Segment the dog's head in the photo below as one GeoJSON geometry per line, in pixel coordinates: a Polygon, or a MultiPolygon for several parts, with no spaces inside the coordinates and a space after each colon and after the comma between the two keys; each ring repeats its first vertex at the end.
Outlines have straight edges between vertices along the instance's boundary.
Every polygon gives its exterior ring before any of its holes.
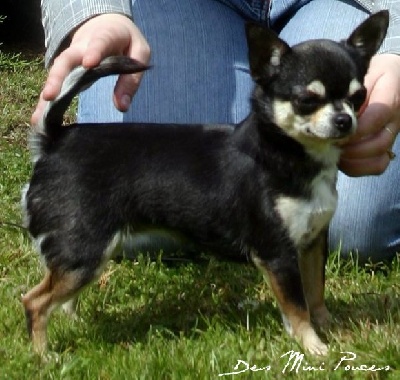
{"type": "Polygon", "coordinates": [[[254,109],[258,115],[266,121],[275,123],[289,135],[303,144],[309,142],[340,141],[354,133],[357,125],[357,114],[366,99],[366,90],[363,84],[363,80],[368,68],[370,60],[379,48],[386,34],[389,18],[388,11],[381,11],[371,16],[353,31],[347,40],[339,42],[322,39],[303,42],[291,48],[270,30],[256,24],[247,24],[246,31],[249,49],[249,59],[251,74],[256,85],[252,100],[254,109]]]}

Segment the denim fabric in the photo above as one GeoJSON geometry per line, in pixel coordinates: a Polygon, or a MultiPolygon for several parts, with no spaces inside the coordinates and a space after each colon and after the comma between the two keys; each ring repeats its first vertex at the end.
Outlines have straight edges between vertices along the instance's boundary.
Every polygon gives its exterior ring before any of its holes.
{"type": "Polygon", "coordinates": [[[273,2],[270,13],[271,23],[271,27],[278,31],[281,37],[291,45],[295,44],[308,39],[317,38],[327,38],[339,41],[349,36],[354,27],[364,21],[368,16],[368,12],[352,0],[302,0],[298,1],[294,0],[287,0],[281,1],[277,0],[273,2]],[[283,3],[291,3],[293,4],[289,12],[282,12],[283,3]]]}
{"type": "Polygon", "coordinates": [[[348,177],[340,172],[337,185],[339,197],[338,207],[330,226],[329,235],[329,245],[331,250],[339,249],[345,257],[351,250],[359,256],[363,262],[370,258],[374,261],[383,260],[390,260],[396,253],[400,253],[400,193],[399,189],[400,179],[400,167],[399,163],[400,151],[400,141],[398,137],[392,149],[397,154],[397,158],[391,162],[388,169],[382,174],[378,176],[355,178],[348,177]]]}
{"type": "MultiPolygon", "coordinates": [[[[41,0],[42,18],[46,40],[46,54],[45,61],[47,67],[52,63],[58,52],[68,44],[68,37],[73,30],[86,20],[96,15],[106,13],[119,13],[130,17],[132,16],[131,5],[135,0],[41,0]]],[[[391,20],[386,38],[381,49],[382,52],[392,52],[398,54],[400,50],[400,40],[398,37],[400,33],[400,0],[354,0],[370,12],[376,12],[383,9],[389,9],[391,20]]],[[[291,0],[204,0],[207,1],[219,1],[233,8],[246,18],[250,18],[262,22],[268,22],[268,3],[282,4],[282,8],[286,11],[290,6],[291,0]]]]}
{"type": "MultiPolygon", "coordinates": [[[[281,35],[290,45],[309,38],[322,37],[337,39],[345,38],[359,22],[367,17],[367,12],[353,1],[327,0],[272,0],[268,8],[258,6],[263,1],[224,0],[133,0],[133,12],[136,23],[143,32],[151,45],[153,69],[146,74],[128,112],[123,114],[115,110],[111,99],[115,78],[105,78],[81,95],[78,116],[80,122],[129,121],[193,123],[229,123],[241,121],[249,112],[249,98],[253,86],[249,73],[244,27],[245,20],[249,18],[267,23],[281,35]],[[265,9],[269,9],[269,17],[265,19],[265,9]]],[[[363,260],[372,257],[375,261],[395,256],[395,252],[400,252],[400,193],[397,188],[400,181],[400,159],[391,162],[389,170],[379,177],[349,178],[341,174],[338,181],[339,207],[331,225],[329,245],[332,251],[341,245],[342,252],[357,251],[363,260]]],[[[393,150],[400,158],[400,144],[398,140],[393,150]]]]}
{"type": "Polygon", "coordinates": [[[118,112],[111,103],[111,89],[116,78],[105,78],[81,96],[79,112],[79,121],[102,120],[191,123],[201,122],[214,123],[236,122],[241,120],[249,113],[249,99],[253,85],[249,75],[246,43],[244,29],[245,20],[239,12],[216,0],[194,0],[186,1],[168,0],[134,0],[133,5],[133,12],[135,16],[135,22],[145,35],[152,49],[152,70],[146,73],[129,111],[124,114],[118,112]]]}
{"type": "Polygon", "coordinates": [[[267,23],[268,21],[269,5],[270,7],[271,0],[216,0],[231,7],[237,11],[241,14],[246,18],[263,23],[267,23]]]}

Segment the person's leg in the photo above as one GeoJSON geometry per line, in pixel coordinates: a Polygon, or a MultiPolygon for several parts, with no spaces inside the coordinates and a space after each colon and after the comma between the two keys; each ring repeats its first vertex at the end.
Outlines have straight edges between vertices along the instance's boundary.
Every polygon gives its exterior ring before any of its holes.
{"type": "MultiPolygon", "coordinates": [[[[389,260],[395,256],[396,252],[400,252],[400,192],[397,187],[400,182],[400,159],[395,159],[385,173],[379,176],[358,178],[351,178],[339,172],[338,186],[339,200],[337,211],[331,223],[329,233],[329,246],[331,251],[340,248],[342,255],[346,256],[351,252],[357,254],[361,261],[373,260],[371,261],[389,260]]],[[[279,35],[291,45],[312,38],[327,38],[338,40],[346,38],[356,26],[368,17],[368,13],[353,1],[325,0],[309,0],[297,11],[284,14],[279,13],[280,0],[274,0],[271,9],[271,27],[281,28],[279,35]]],[[[392,150],[400,157],[400,143],[398,140],[392,150]]]]}
{"type": "Polygon", "coordinates": [[[400,166],[399,162],[400,152],[400,142],[398,138],[392,150],[397,153],[397,158],[390,163],[389,167],[382,175],[358,178],[351,178],[341,173],[338,179],[339,202],[337,210],[332,221],[329,233],[330,250],[339,249],[347,257],[351,251],[357,255],[362,262],[370,261],[374,262],[391,260],[400,250],[400,192],[398,188],[400,181],[400,166]]]}
{"type": "Polygon", "coordinates": [[[124,114],[116,111],[111,101],[113,85],[116,77],[102,79],[80,96],[78,115],[78,122],[129,121],[172,123],[218,123],[237,122],[243,119],[249,112],[249,98],[253,85],[249,73],[247,58],[247,46],[245,37],[243,17],[232,8],[214,0],[167,1],[153,0],[133,0],[133,11],[135,22],[148,40],[152,49],[151,70],[145,73],[143,80],[128,112],[124,114]]]}
{"type": "Polygon", "coordinates": [[[349,36],[352,30],[369,16],[368,12],[360,6],[353,0],[290,0],[284,1],[276,0],[272,0],[270,14],[270,27],[278,33],[290,46],[309,39],[321,38],[325,38],[339,41],[349,36]]]}

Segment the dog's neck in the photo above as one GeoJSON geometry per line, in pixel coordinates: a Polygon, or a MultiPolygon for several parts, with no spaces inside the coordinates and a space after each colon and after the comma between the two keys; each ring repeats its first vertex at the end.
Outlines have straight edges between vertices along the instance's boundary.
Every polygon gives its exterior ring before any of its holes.
{"type": "Polygon", "coordinates": [[[320,165],[321,167],[330,169],[338,165],[341,149],[332,141],[325,141],[309,138],[305,138],[302,140],[296,139],[286,134],[284,130],[271,121],[266,120],[265,117],[259,118],[256,112],[251,112],[249,116],[238,126],[238,133],[247,135],[249,139],[243,138],[244,141],[249,140],[259,144],[262,153],[263,148],[269,151],[278,151],[289,159],[297,159],[304,164],[304,162],[309,160],[314,161],[316,165],[320,165]]]}
{"type": "Polygon", "coordinates": [[[305,191],[306,184],[309,184],[323,172],[327,172],[332,173],[328,176],[333,179],[331,182],[335,182],[337,170],[337,163],[339,155],[339,150],[333,146],[324,148],[311,146],[307,147],[285,134],[283,130],[273,123],[267,123],[263,118],[261,121],[253,111],[243,122],[238,125],[233,136],[234,142],[239,150],[250,157],[268,172],[273,172],[276,184],[284,193],[288,194],[305,191]]]}
{"type": "Polygon", "coordinates": [[[317,143],[315,144],[311,144],[305,148],[306,152],[311,157],[316,161],[321,163],[324,167],[329,168],[337,167],[339,160],[341,151],[339,147],[332,143],[319,144],[317,143]]]}

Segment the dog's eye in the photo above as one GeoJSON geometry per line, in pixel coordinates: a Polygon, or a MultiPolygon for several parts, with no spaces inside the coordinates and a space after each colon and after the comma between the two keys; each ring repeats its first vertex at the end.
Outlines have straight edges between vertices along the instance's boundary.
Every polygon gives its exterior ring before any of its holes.
{"type": "Polygon", "coordinates": [[[347,100],[353,107],[355,111],[358,111],[361,107],[365,101],[366,97],[366,89],[363,87],[358,90],[350,96],[349,96],[347,100]]]}
{"type": "Polygon", "coordinates": [[[307,93],[298,94],[298,95],[294,97],[292,102],[296,112],[305,115],[310,114],[316,111],[320,106],[323,102],[323,99],[318,95],[314,93],[310,92],[305,92],[307,93]]]}

